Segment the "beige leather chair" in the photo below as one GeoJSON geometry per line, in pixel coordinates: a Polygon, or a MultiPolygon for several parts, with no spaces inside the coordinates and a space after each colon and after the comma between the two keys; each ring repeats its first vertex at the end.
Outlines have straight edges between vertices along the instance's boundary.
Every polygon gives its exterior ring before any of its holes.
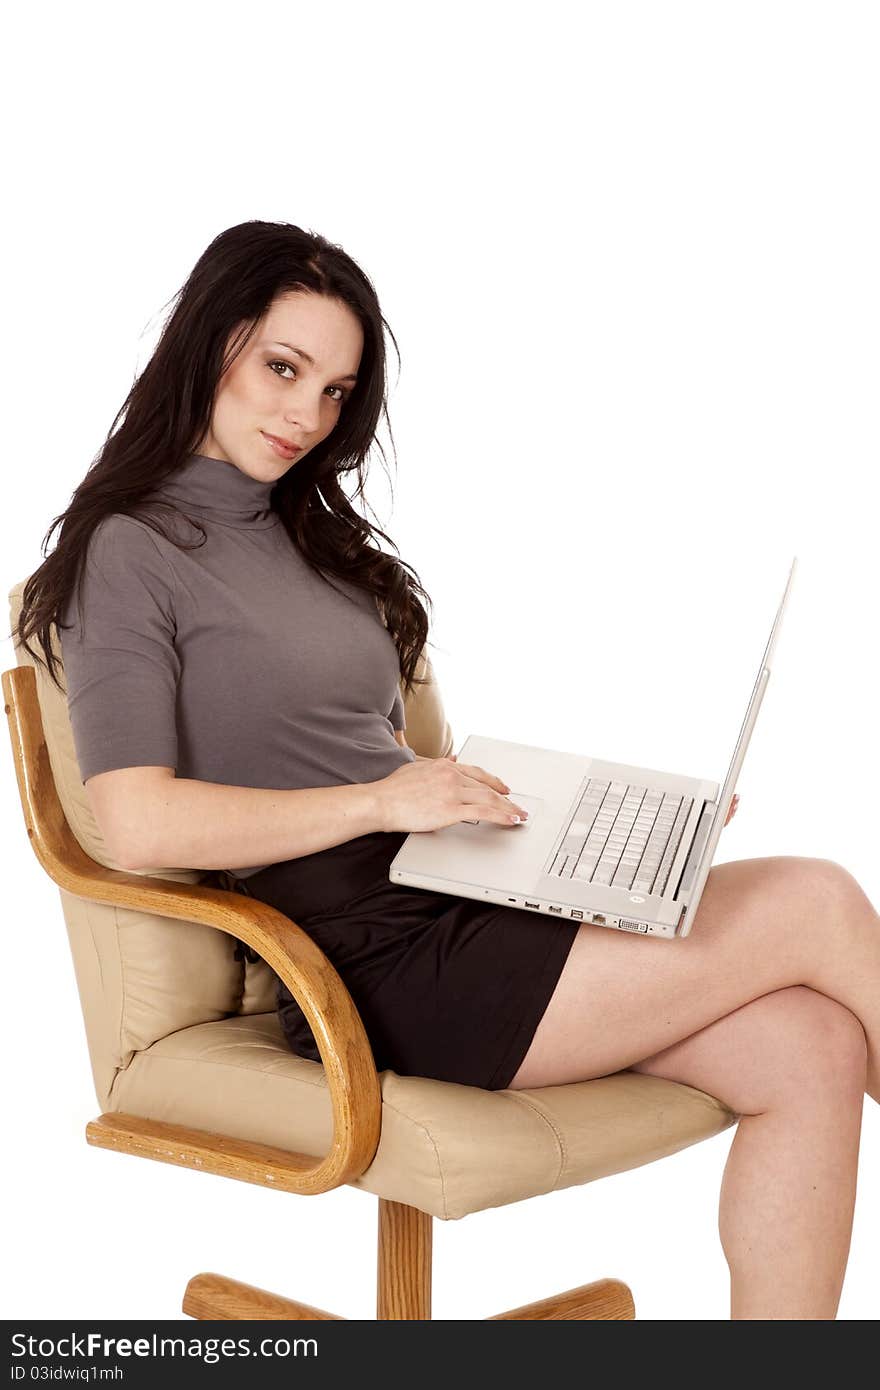
{"type": "MultiPolygon", "coordinates": [[[[491,1091],[386,1071],[378,1076],[360,1018],[335,969],[302,929],[267,904],[202,882],[203,871],[171,868],[147,874],[122,870],[107,855],[81,783],[65,698],[18,644],[16,667],[1,676],[27,834],[39,862],[59,887],[82,1006],[100,1116],[85,1127],[88,1143],[302,1195],[315,1195],[346,1183],[378,1196],[378,1319],[430,1319],[432,1218],[449,1221],[637,1167],[717,1134],[737,1119],[713,1097],[690,1087],[628,1071],[585,1082],[521,1091],[491,1091]],[[274,972],[285,981],[309,1020],[323,1063],[301,1059],[289,1051],[275,1015],[274,972]],[[233,937],[250,944],[261,957],[255,964],[235,957],[233,937]]],[[[335,1315],[219,1275],[202,1272],[189,1279],[182,1310],[196,1319],[327,1319],[335,1315]]],[[[633,1298],[624,1283],[607,1278],[496,1316],[502,1319],[634,1318],[633,1298]]],[[[417,674],[431,678],[406,700],[407,742],[423,756],[444,756],[453,742],[426,653],[417,674]]],[[[22,583],[10,593],[10,629],[18,623],[22,583]]]]}

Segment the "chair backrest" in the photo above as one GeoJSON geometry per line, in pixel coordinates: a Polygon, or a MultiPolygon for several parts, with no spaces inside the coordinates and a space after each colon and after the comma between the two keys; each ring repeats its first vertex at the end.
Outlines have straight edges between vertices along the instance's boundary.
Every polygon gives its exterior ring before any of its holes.
{"type": "MultiPolygon", "coordinates": [[[[108,1109],[111,1088],[117,1073],[128,1065],[133,1054],[180,1029],[231,1015],[271,1012],[275,1007],[275,976],[265,962],[236,960],[232,938],[210,927],[88,901],[59,888],[82,1006],[97,1098],[102,1110],[108,1109]]],[[[90,807],[78,764],[65,695],[18,641],[14,641],[17,664],[35,669],[38,699],[52,777],[70,830],[85,853],[104,867],[122,869],[109,855],[90,807]]],[[[416,675],[429,681],[404,697],[407,743],[421,756],[447,756],[453,741],[427,651],[423,649],[416,675]]],[[[204,870],[171,868],[151,871],[144,876],[200,883],[204,870]]],[[[9,592],[10,630],[16,632],[25,580],[9,592]]],[[[52,627],[52,648],[61,663],[61,648],[52,627]]],[[[58,675],[64,687],[63,668],[58,675]]]]}

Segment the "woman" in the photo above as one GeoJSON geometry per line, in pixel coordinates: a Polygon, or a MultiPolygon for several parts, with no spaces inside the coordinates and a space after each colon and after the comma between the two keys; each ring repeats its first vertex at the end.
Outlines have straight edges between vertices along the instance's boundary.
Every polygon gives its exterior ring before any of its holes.
{"type": "MultiPolygon", "coordinates": [[[[362,469],[386,404],[382,313],[370,281],[342,249],[288,224],[249,222],[221,233],[202,255],[182,289],[156,348],[59,524],[60,542],[26,585],[18,640],[35,635],[55,679],[49,627],[58,623],[79,768],[100,828],[117,863],[145,870],[171,864],[228,873],[232,885],[279,908],[312,934],[352,991],[380,1068],[494,1088],[555,1085],[631,1068],[709,1091],[741,1116],[721,1186],[720,1234],[731,1272],[733,1318],[834,1318],[850,1244],[863,1091],[880,1100],[880,918],[852,875],[834,862],[782,856],[719,864],[712,869],[687,941],[653,940],[388,883],[387,868],[407,834],[479,818],[512,829],[518,808],[493,770],[416,756],[406,745],[399,679],[411,691],[428,631],[423,589],[403,563],[369,543],[378,531],[354,511],[339,479],[362,469]]],[[[278,1012],[292,1050],[319,1059],[300,1010],[279,981],[278,1012]]]]}

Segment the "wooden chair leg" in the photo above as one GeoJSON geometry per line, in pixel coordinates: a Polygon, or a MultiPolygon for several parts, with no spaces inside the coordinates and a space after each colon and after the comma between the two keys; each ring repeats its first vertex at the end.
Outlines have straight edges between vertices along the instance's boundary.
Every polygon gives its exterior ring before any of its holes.
{"type": "Polygon", "coordinates": [[[336,1315],[219,1274],[205,1272],[192,1277],[187,1283],[181,1310],[191,1317],[201,1320],[342,1320],[336,1315]]]}
{"type": "Polygon", "coordinates": [[[380,1198],[378,1226],[377,1319],[431,1320],[432,1216],[415,1208],[380,1198]]]}
{"type": "Polygon", "coordinates": [[[488,1320],[629,1320],[635,1318],[634,1303],[630,1288],[620,1281],[612,1279],[603,1279],[494,1316],[488,1320]]]}

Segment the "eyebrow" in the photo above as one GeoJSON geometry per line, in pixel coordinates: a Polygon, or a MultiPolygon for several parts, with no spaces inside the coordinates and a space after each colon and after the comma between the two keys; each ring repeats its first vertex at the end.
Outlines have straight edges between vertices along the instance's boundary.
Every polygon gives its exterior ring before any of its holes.
{"type": "MultiPolygon", "coordinates": [[[[313,358],[302,349],[289,344],[280,340],[276,340],[278,345],[286,348],[290,351],[301,356],[303,359],[313,367],[317,366],[313,358]]],[[[357,378],[355,374],[350,374],[346,376],[337,378],[338,380],[356,382],[357,378]]]]}

